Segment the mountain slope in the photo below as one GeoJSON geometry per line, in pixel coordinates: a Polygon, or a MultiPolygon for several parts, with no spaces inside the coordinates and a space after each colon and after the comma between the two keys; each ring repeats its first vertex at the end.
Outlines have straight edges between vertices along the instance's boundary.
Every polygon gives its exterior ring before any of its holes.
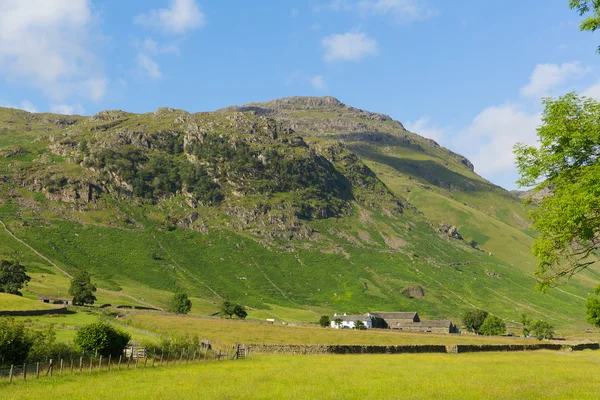
{"type": "MultiPolygon", "coordinates": [[[[290,98],[197,114],[167,108],[140,115],[110,110],[89,117],[68,117],[0,109],[0,177],[0,215],[10,231],[65,270],[88,269],[101,287],[153,299],[164,306],[167,292],[183,289],[210,306],[225,297],[262,311],[284,306],[317,314],[334,311],[359,312],[376,309],[417,310],[426,317],[459,317],[464,310],[480,306],[512,322],[524,311],[564,326],[583,326],[582,305],[594,276],[546,296],[535,294],[531,257],[525,253],[531,239],[518,198],[476,175],[468,160],[404,129],[402,125],[389,117],[348,107],[333,98],[290,98]],[[446,225],[456,225],[463,237],[476,240],[484,251],[471,247],[446,225]]],[[[51,267],[6,235],[0,235],[0,254],[21,259],[33,273],[51,275],[51,267]]]]}

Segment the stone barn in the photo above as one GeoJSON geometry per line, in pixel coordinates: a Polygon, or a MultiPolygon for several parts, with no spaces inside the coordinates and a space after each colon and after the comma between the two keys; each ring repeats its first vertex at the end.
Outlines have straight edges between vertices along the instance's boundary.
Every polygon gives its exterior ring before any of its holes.
{"type": "Polygon", "coordinates": [[[409,323],[419,323],[420,321],[419,317],[417,312],[371,312],[366,315],[372,316],[377,319],[377,324],[376,328],[381,328],[398,329],[399,326],[409,323]]]}

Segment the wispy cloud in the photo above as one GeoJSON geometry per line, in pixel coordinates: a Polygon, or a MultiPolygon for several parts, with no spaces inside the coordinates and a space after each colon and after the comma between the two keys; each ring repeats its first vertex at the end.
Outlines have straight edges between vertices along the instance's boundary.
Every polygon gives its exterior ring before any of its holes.
{"type": "Polygon", "coordinates": [[[333,0],[325,4],[314,6],[314,11],[319,12],[327,10],[334,11],[343,11],[356,13],[363,17],[378,16],[387,16],[392,18],[397,22],[402,23],[425,20],[437,14],[437,10],[432,7],[422,0],[360,0],[356,1],[350,0],[333,0]]]}
{"type": "Polygon", "coordinates": [[[151,57],[143,53],[139,53],[136,60],[138,71],[141,76],[148,77],[152,79],[160,79],[162,76],[159,66],[151,57]]]}
{"type": "Polygon", "coordinates": [[[153,9],[147,12],[134,17],[134,23],[149,28],[158,28],[166,33],[175,34],[182,34],[203,27],[206,23],[206,17],[197,3],[193,0],[170,0],[170,7],[159,9],[153,9]]]}
{"type": "Polygon", "coordinates": [[[33,113],[39,112],[36,106],[31,102],[27,100],[22,100],[19,104],[5,103],[0,102],[0,107],[3,107],[12,108],[24,110],[33,113]]]}
{"type": "Polygon", "coordinates": [[[0,75],[15,81],[21,81],[37,88],[50,98],[59,100],[72,96],[98,100],[104,96],[108,81],[98,67],[99,63],[92,50],[90,31],[94,21],[90,0],[30,0],[26,1],[14,0],[2,0],[0,4],[0,75]]]}
{"type": "Polygon", "coordinates": [[[59,104],[51,106],[51,111],[52,113],[68,115],[81,115],[85,114],[85,109],[79,104],[59,104]]]}
{"type": "Polygon", "coordinates": [[[522,95],[530,97],[541,97],[549,95],[551,90],[560,86],[567,82],[581,77],[590,71],[590,69],[582,66],[579,62],[571,62],[560,64],[538,64],[531,74],[529,83],[520,90],[522,95]]]}

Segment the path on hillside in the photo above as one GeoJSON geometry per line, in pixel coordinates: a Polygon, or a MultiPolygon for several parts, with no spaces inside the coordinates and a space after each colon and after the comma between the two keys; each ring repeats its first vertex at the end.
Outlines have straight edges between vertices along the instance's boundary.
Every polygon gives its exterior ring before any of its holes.
{"type": "Polygon", "coordinates": [[[316,312],[293,301],[289,298],[286,295],[267,275],[258,264],[254,258],[253,256],[252,259],[254,263],[258,269],[264,276],[269,283],[277,290],[279,291],[284,298],[293,304],[312,313],[316,315],[318,315],[316,312]]]}
{"type": "MultiPolygon", "coordinates": [[[[4,222],[1,219],[0,222],[6,232],[14,239],[31,250],[33,252],[48,263],[53,266],[59,271],[66,276],[71,279],[74,277],[54,262],[45,256],[23,240],[14,235],[8,228],[4,222]]],[[[121,292],[109,290],[108,289],[98,288],[97,290],[100,292],[114,295],[128,298],[134,301],[149,307],[158,309],[163,311],[163,308],[147,302],[128,294],[121,292]]]]}
{"type": "Polygon", "coordinates": [[[154,234],[153,232],[152,235],[155,240],[158,244],[161,249],[169,256],[171,260],[182,272],[203,285],[207,288],[213,293],[220,299],[223,300],[223,297],[221,296],[213,289],[207,284],[198,278],[193,274],[182,267],[176,262],[171,254],[166,250],[162,244],[154,234]]]}

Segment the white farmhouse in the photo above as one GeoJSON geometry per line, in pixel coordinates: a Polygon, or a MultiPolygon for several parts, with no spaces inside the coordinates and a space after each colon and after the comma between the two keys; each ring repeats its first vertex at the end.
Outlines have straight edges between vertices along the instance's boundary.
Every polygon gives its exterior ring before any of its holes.
{"type": "Polygon", "coordinates": [[[336,313],[333,317],[331,324],[331,328],[342,329],[355,329],[356,325],[356,321],[362,321],[364,328],[369,329],[373,327],[373,320],[371,316],[367,315],[346,315],[348,314],[339,315],[336,313]]]}

